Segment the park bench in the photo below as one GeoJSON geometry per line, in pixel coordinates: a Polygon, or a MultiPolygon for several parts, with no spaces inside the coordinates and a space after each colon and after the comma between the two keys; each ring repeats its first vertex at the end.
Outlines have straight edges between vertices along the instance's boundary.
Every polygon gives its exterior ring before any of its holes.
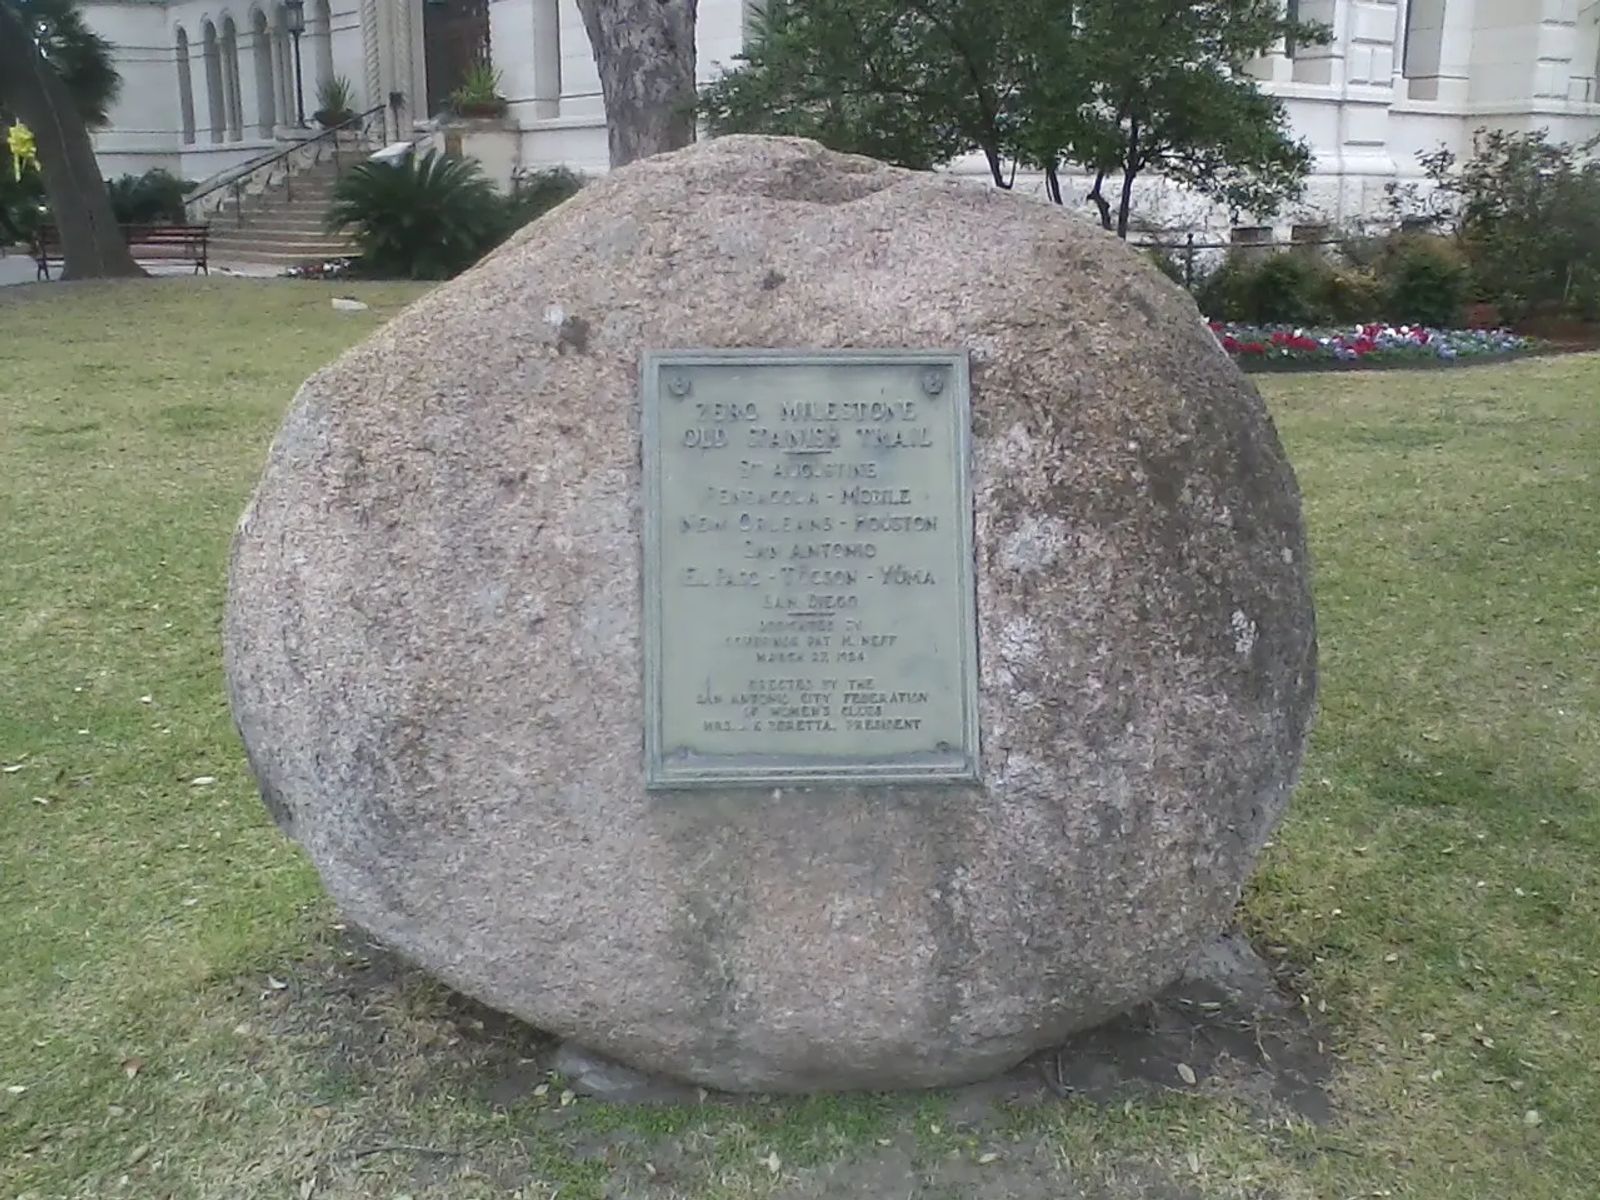
{"type": "MultiPolygon", "coordinates": [[[[125,224],[120,226],[125,241],[135,259],[143,262],[192,262],[196,273],[209,271],[207,258],[209,226],[182,224],[163,225],[125,224]]],[[[36,231],[32,251],[36,266],[36,279],[48,281],[51,277],[50,266],[52,260],[59,262],[62,257],[59,231],[54,225],[43,225],[36,231]]]]}

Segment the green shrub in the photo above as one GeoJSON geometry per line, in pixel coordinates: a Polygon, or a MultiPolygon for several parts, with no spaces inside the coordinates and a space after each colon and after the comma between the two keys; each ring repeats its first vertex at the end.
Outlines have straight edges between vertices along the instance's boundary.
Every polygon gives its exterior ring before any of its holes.
{"type": "MultiPolygon", "coordinates": [[[[1323,258],[1295,251],[1233,253],[1196,288],[1196,299],[1203,313],[1210,319],[1262,325],[1312,326],[1374,321],[1385,314],[1390,297],[1390,287],[1377,271],[1354,265],[1335,265],[1323,258]]],[[[1373,250],[1371,260],[1382,261],[1382,256],[1373,250]]]]}
{"type": "Polygon", "coordinates": [[[1458,261],[1451,259],[1441,239],[1407,239],[1404,250],[1391,238],[1381,250],[1377,241],[1364,248],[1363,260],[1377,264],[1373,267],[1334,263],[1296,251],[1233,253],[1196,290],[1197,303],[1208,318],[1262,325],[1311,326],[1365,322],[1386,318],[1419,323],[1446,325],[1464,300],[1464,275],[1458,261]],[[1455,275],[1445,269],[1454,260],[1455,275]]]}
{"type": "Polygon", "coordinates": [[[1204,314],[1211,319],[1259,324],[1315,325],[1329,318],[1326,295],[1329,268],[1323,260],[1299,253],[1254,251],[1249,254],[1233,253],[1197,288],[1197,300],[1204,314]]]}
{"type": "Polygon", "coordinates": [[[1420,156],[1425,172],[1441,197],[1454,201],[1453,228],[1470,266],[1473,296],[1495,304],[1510,320],[1538,311],[1581,312],[1600,303],[1593,297],[1591,281],[1600,275],[1600,156],[1600,137],[1580,147],[1550,142],[1546,130],[1523,133],[1480,130],[1475,138],[1473,155],[1461,163],[1445,149],[1420,156]]]}
{"type": "Polygon", "coordinates": [[[1384,317],[1395,324],[1419,324],[1436,327],[1453,327],[1468,297],[1468,271],[1458,252],[1443,238],[1425,236],[1398,237],[1383,265],[1384,317]]]}
{"type": "Polygon", "coordinates": [[[1209,319],[1221,321],[1245,321],[1245,307],[1244,288],[1249,272],[1249,265],[1239,256],[1230,254],[1219,266],[1204,277],[1195,288],[1195,299],[1202,313],[1209,319]]]}
{"type": "Polygon", "coordinates": [[[394,165],[366,162],[346,173],[336,186],[327,219],[329,229],[351,231],[359,248],[363,273],[392,278],[445,279],[464,270],[501,239],[505,231],[505,204],[473,160],[447,158],[432,152],[394,165]]]}
{"type": "Polygon", "coordinates": [[[1324,303],[1328,319],[1339,324],[1365,323],[1373,320],[1384,311],[1386,297],[1384,285],[1375,271],[1357,266],[1337,266],[1329,269],[1324,286],[1324,303]]]}
{"type": "Polygon", "coordinates": [[[525,174],[516,180],[512,194],[505,200],[504,218],[508,235],[537,219],[577,193],[587,183],[583,176],[565,167],[558,167],[525,174]]]}
{"type": "Polygon", "coordinates": [[[1313,325],[1327,320],[1325,296],[1328,268],[1323,261],[1300,253],[1286,252],[1267,255],[1248,276],[1244,284],[1245,320],[1260,324],[1313,325]]]}
{"type": "Polygon", "coordinates": [[[182,224],[185,220],[184,197],[193,185],[157,167],[138,176],[126,174],[106,184],[113,213],[120,224],[182,224]]]}

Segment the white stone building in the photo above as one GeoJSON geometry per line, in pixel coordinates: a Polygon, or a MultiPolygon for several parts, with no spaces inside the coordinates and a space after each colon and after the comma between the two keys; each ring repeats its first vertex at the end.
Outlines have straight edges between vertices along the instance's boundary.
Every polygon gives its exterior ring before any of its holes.
{"type": "MultiPolygon", "coordinates": [[[[1281,219],[1340,223],[1380,209],[1386,184],[1417,177],[1416,153],[1444,145],[1464,151],[1477,128],[1548,129],[1557,140],[1577,142],[1600,134],[1600,0],[1286,0],[1306,19],[1329,23],[1335,32],[1330,46],[1284,47],[1253,68],[1269,90],[1286,100],[1296,129],[1314,145],[1318,162],[1304,206],[1281,219]]],[[[480,159],[504,183],[515,169],[564,164],[589,173],[605,169],[604,107],[582,22],[573,0],[306,0],[300,54],[305,110],[315,111],[319,83],[338,75],[351,83],[358,111],[381,106],[388,138],[444,137],[480,159]],[[443,132],[432,121],[466,63],[485,52],[500,72],[510,111],[502,121],[465,123],[443,132]]],[[[160,166],[199,181],[293,140],[298,106],[288,8],[279,0],[85,0],[87,20],[114,43],[125,86],[110,127],[96,135],[103,170],[108,176],[160,166]]],[[[751,0],[700,0],[698,43],[700,74],[708,80],[733,61],[742,44],[751,0]]],[[[1143,215],[1178,224],[1227,216],[1190,210],[1156,183],[1138,196],[1143,215]]]]}

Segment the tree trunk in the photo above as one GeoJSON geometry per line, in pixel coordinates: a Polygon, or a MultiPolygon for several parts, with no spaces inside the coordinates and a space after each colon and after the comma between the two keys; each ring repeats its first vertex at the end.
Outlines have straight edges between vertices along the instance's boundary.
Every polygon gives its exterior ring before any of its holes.
{"type": "Polygon", "coordinates": [[[1103,228],[1108,231],[1112,229],[1112,212],[1110,204],[1105,198],[1103,192],[1103,186],[1107,172],[1102,168],[1097,173],[1093,187],[1087,197],[1097,208],[1103,228]]]}
{"type": "Polygon", "coordinates": [[[0,103],[34,133],[45,190],[63,246],[63,280],[116,277],[138,277],[146,274],[133,260],[114,217],[86,127],[64,82],[40,55],[24,21],[4,0],[0,0],[0,103]]]}
{"type": "Polygon", "coordinates": [[[1045,179],[1048,199],[1056,205],[1065,204],[1057,164],[1051,163],[1045,167],[1045,179]]]}
{"type": "Polygon", "coordinates": [[[694,142],[696,129],[695,30],[697,0],[578,0],[600,78],[607,120],[611,166],[616,167],[650,155],[681,148],[694,142]]]}
{"type": "Polygon", "coordinates": [[[1009,190],[1011,185],[1006,179],[1003,168],[1003,163],[998,146],[985,141],[982,149],[989,167],[994,184],[1000,189],[1009,190]]]}
{"type": "Polygon", "coordinates": [[[1138,172],[1137,168],[1131,167],[1125,169],[1117,222],[1117,235],[1125,241],[1129,231],[1133,187],[1138,172]]]}
{"type": "Polygon", "coordinates": [[[1126,239],[1128,235],[1134,182],[1140,170],[1141,131],[1139,122],[1136,116],[1130,122],[1127,154],[1124,162],[1123,181],[1118,212],[1117,231],[1119,238],[1126,239]]]}

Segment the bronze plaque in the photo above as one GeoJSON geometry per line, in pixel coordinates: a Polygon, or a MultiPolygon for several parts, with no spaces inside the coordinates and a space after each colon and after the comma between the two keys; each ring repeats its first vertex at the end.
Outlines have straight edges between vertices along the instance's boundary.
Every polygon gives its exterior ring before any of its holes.
{"type": "Polygon", "coordinates": [[[965,354],[911,351],[675,351],[646,354],[642,370],[645,548],[644,595],[647,778],[650,787],[826,783],[847,784],[974,780],[978,770],[977,665],[969,458],[969,384],[965,354]]]}

